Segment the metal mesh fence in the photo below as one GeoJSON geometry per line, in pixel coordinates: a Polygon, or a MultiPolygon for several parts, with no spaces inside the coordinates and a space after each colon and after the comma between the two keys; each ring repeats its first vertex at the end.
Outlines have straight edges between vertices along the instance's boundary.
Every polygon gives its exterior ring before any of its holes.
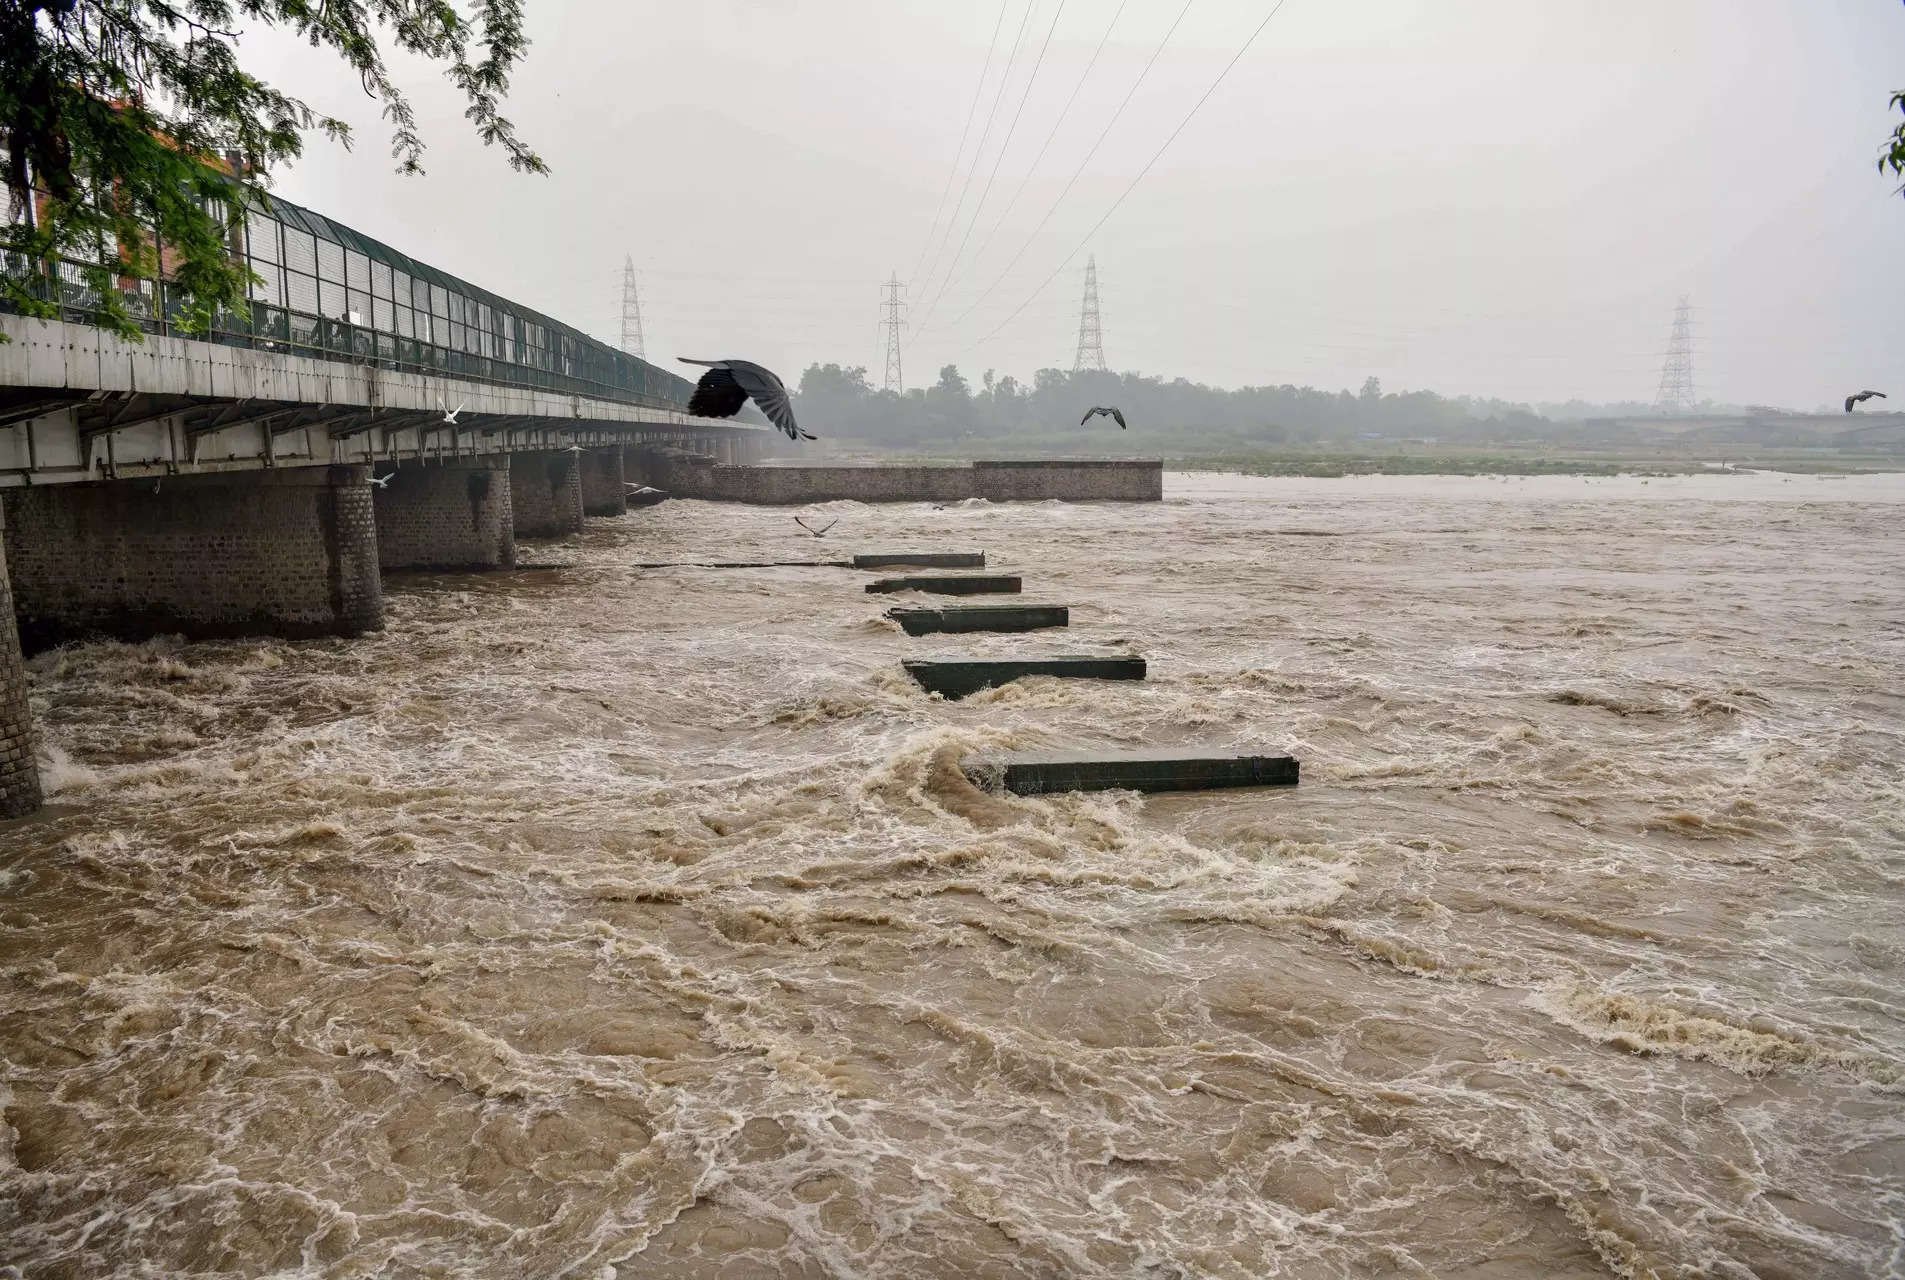
{"type": "MultiPolygon", "coordinates": [[[[226,344],[376,364],[381,368],[446,375],[505,385],[567,392],[681,411],[687,402],[693,383],[533,310],[508,301],[291,202],[264,196],[248,207],[231,240],[258,279],[250,289],[249,317],[222,310],[202,337],[226,344]]],[[[93,322],[101,301],[74,260],[44,264],[9,253],[0,259],[0,270],[57,306],[64,319],[93,322]]],[[[120,278],[121,296],[141,327],[152,333],[169,333],[182,308],[176,285],[120,278]]]]}

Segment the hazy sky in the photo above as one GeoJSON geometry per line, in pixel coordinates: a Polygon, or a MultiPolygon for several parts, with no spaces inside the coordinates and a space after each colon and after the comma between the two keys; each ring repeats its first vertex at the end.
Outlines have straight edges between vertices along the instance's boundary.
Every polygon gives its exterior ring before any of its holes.
{"type": "Polygon", "coordinates": [[[429,67],[398,60],[431,144],[426,178],[395,177],[378,113],[336,61],[268,33],[245,44],[268,77],[359,127],[352,153],[318,140],[278,190],[420,258],[601,336],[617,334],[622,257],[639,267],[650,357],[746,355],[793,377],[816,360],[881,367],[879,284],[893,271],[908,283],[907,384],[930,382],[944,362],[1019,375],[1073,362],[1085,254],[1099,261],[1106,354],[1112,367],[1229,385],[1287,381],[1353,389],[1373,373],[1387,386],[1532,399],[1651,399],[1678,294],[1697,307],[1696,388],[1701,397],[1812,408],[1868,385],[1905,395],[1905,202],[1874,169],[1892,89],[1905,89],[1905,6],[1894,0],[1290,0],[1108,222],[1089,234],[1276,2],[1263,1],[1004,0],[880,0],[527,0],[533,44],[507,111],[555,170],[548,178],[515,174],[471,136],[452,89],[429,67]],[[1103,146],[1036,237],[1032,233],[1182,11],[1185,15],[1103,146]],[[1112,36],[1036,169],[1030,168],[1108,26],[1112,36]],[[996,94],[998,105],[968,187],[968,166],[996,94]],[[982,89],[979,80],[996,23],[1000,40],[982,89]],[[965,157],[954,156],[978,89],[965,157]],[[985,192],[965,253],[954,254],[985,192]]]}

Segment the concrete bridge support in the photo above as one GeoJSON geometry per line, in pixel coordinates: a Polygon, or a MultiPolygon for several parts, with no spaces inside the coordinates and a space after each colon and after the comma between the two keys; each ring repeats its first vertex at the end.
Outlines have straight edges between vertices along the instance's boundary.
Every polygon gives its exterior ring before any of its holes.
{"type": "Polygon", "coordinates": [[[494,455],[436,463],[402,463],[382,486],[373,489],[379,562],[384,570],[413,569],[475,570],[513,567],[516,557],[510,464],[506,455],[494,455]]]}
{"type": "Polygon", "coordinates": [[[553,451],[521,452],[510,454],[510,484],[515,537],[560,537],[581,532],[584,518],[579,449],[553,451]]]}
{"type": "Polygon", "coordinates": [[[623,446],[618,445],[605,448],[590,449],[578,455],[581,472],[582,501],[585,514],[592,516],[620,516],[627,511],[623,446]]]}
{"type": "Polygon", "coordinates": [[[34,756],[34,740],[27,702],[25,673],[13,615],[12,599],[5,563],[4,546],[0,546],[0,819],[20,817],[39,807],[42,797],[34,756]]]}
{"type": "Polygon", "coordinates": [[[766,452],[766,442],[752,436],[738,436],[730,437],[730,447],[727,460],[731,465],[753,465],[762,460],[766,452]]]}
{"type": "Polygon", "coordinates": [[[175,632],[195,638],[262,634],[289,637],[352,636],[383,627],[383,606],[368,466],[316,466],[252,472],[231,472],[9,489],[4,496],[4,532],[21,645],[28,651],[100,634],[135,640],[175,632]]]}

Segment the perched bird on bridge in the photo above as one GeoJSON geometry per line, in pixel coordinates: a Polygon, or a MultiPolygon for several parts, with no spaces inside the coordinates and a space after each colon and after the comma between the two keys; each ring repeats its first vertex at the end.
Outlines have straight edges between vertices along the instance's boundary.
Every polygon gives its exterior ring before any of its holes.
{"type": "Polygon", "coordinates": [[[817,439],[797,426],[787,390],[779,377],[760,365],[740,359],[704,360],[680,357],[681,362],[707,367],[709,371],[701,377],[691,397],[688,408],[693,415],[727,418],[738,412],[745,401],[751,398],[774,425],[791,439],[817,439]]]}
{"type": "Polygon", "coordinates": [[[1854,405],[1874,397],[1881,398],[1888,398],[1885,393],[1872,390],[1864,390],[1856,394],[1848,396],[1844,402],[1844,411],[1848,414],[1854,412],[1854,405]]]}
{"type": "Polygon", "coordinates": [[[809,525],[799,517],[795,515],[794,520],[801,527],[817,538],[821,537],[838,522],[838,518],[817,529],[809,525]]]}
{"type": "Polygon", "coordinates": [[[1093,417],[1099,415],[1107,415],[1115,419],[1121,429],[1128,429],[1126,421],[1120,410],[1115,407],[1096,406],[1087,411],[1080,421],[1081,426],[1086,424],[1093,417]]]}

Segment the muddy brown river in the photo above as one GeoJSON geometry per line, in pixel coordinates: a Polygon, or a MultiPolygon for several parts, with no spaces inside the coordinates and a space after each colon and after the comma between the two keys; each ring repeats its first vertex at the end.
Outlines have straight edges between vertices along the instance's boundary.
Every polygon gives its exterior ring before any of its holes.
{"type": "Polygon", "coordinates": [[[840,523],[817,543],[782,510],[679,502],[597,523],[578,541],[524,551],[573,568],[390,580],[388,631],[364,641],[98,644],[41,655],[30,664],[52,806],[0,834],[0,1277],[945,1277],[1872,1277],[1905,1267],[1905,476],[1273,480],[1171,475],[1161,505],[825,506],[840,523]],[[636,570],[634,560],[816,556],[899,548],[982,549],[1035,600],[1072,604],[1070,632],[907,639],[846,569],[636,570]],[[991,748],[1181,745],[1268,749],[1303,759],[1298,790],[1010,799],[973,790],[958,761],[991,748]],[[925,696],[897,668],[908,654],[1123,651],[1150,657],[1148,683],[1029,681],[951,704],[925,696]]]}

